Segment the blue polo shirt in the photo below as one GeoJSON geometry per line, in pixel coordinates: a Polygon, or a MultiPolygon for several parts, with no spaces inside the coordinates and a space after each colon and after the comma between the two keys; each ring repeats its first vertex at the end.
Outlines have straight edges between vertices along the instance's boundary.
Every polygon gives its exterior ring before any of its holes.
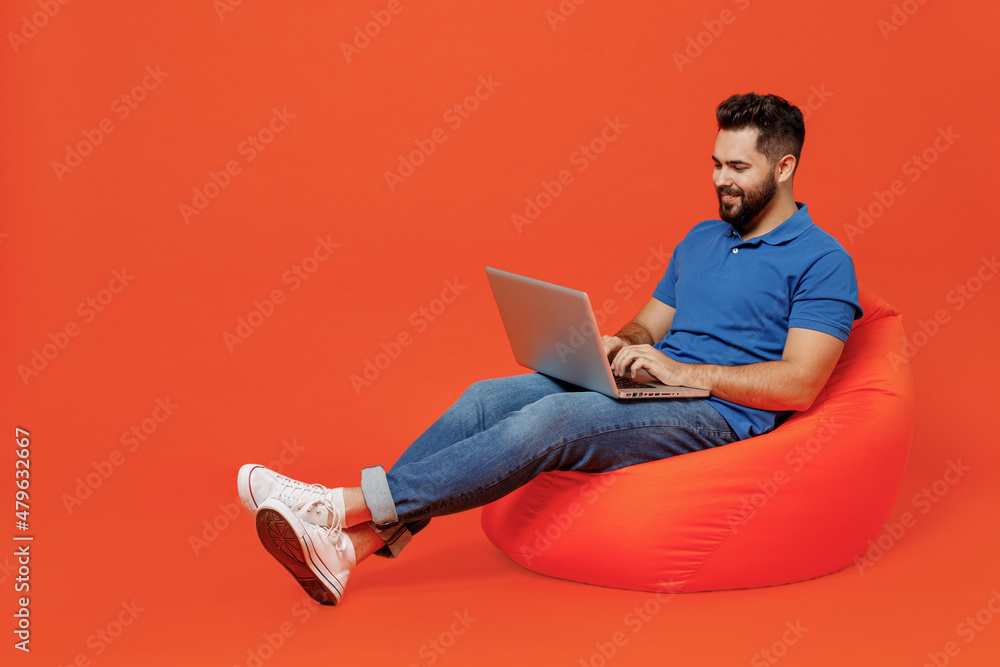
{"type": "MultiPolygon", "coordinates": [[[[667,270],[652,296],[676,310],[669,333],[654,346],[678,362],[699,364],[742,365],[781,359],[789,327],[797,327],[824,332],[846,341],[854,320],[862,316],[852,258],[839,242],[812,222],[805,204],[797,203],[798,211],[767,234],[744,241],[730,224],[717,219],[698,223],[675,248],[667,270]]],[[[709,399],[742,440],[771,430],[792,413],[761,410],[738,405],[713,396],[709,399]]]]}

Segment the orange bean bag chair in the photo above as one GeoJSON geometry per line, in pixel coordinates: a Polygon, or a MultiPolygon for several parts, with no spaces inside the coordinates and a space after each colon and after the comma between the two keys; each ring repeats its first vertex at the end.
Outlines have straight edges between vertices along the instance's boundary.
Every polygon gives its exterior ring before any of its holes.
{"type": "Polygon", "coordinates": [[[767,434],[720,447],[597,474],[564,471],[544,473],[523,487],[482,509],[482,528],[491,541],[517,563],[542,574],[592,584],[647,591],[688,592],[757,587],[795,582],[831,573],[854,563],[881,531],[900,486],[910,449],[915,419],[914,389],[900,314],[863,286],[858,296],[865,315],[855,322],[836,369],[810,409],[796,414],[767,434]]]}

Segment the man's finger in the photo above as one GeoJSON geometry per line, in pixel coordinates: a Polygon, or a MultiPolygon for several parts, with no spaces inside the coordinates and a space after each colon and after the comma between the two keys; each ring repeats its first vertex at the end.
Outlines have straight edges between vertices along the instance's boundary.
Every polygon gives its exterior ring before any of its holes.
{"type": "Polygon", "coordinates": [[[623,347],[618,350],[612,362],[612,366],[614,370],[614,374],[621,376],[623,373],[624,365],[628,355],[629,347],[623,347]]]}
{"type": "Polygon", "coordinates": [[[616,374],[623,376],[630,372],[632,367],[639,358],[637,350],[633,347],[625,347],[616,358],[616,374]]]}
{"type": "Polygon", "coordinates": [[[632,377],[638,375],[639,371],[644,370],[651,375],[652,364],[653,359],[646,349],[641,350],[635,350],[633,359],[632,359],[628,369],[631,373],[632,377]]]}

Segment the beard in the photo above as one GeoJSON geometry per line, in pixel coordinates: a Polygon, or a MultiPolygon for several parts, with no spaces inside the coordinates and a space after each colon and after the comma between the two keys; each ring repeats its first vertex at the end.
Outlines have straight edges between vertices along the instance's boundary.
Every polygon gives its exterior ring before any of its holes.
{"type": "Polygon", "coordinates": [[[750,190],[745,191],[735,187],[725,188],[716,188],[719,202],[719,213],[722,220],[730,224],[739,231],[745,228],[772,200],[777,190],[777,183],[774,173],[770,172],[763,182],[758,186],[750,190]],[[737,195],[741,197],[740,201],[730,204],[722,202],[722,195],[737,195]]]}

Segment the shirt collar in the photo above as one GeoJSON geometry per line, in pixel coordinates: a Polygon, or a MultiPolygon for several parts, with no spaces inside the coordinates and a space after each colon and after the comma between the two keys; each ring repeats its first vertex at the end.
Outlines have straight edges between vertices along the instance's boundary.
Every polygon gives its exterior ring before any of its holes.
{"type": "MultiPolygon", "coordinates": [[[[796,202],[797,209],[799,210],[765,235],[751,239],[746,242],[756,244],[763,242],[772,245],[779,245],[791,241],[814,225],[809,214],[807,204],[796,202]]],[[[730,225],[729,236],[738,236],[737,232],[730,225]]]]}

